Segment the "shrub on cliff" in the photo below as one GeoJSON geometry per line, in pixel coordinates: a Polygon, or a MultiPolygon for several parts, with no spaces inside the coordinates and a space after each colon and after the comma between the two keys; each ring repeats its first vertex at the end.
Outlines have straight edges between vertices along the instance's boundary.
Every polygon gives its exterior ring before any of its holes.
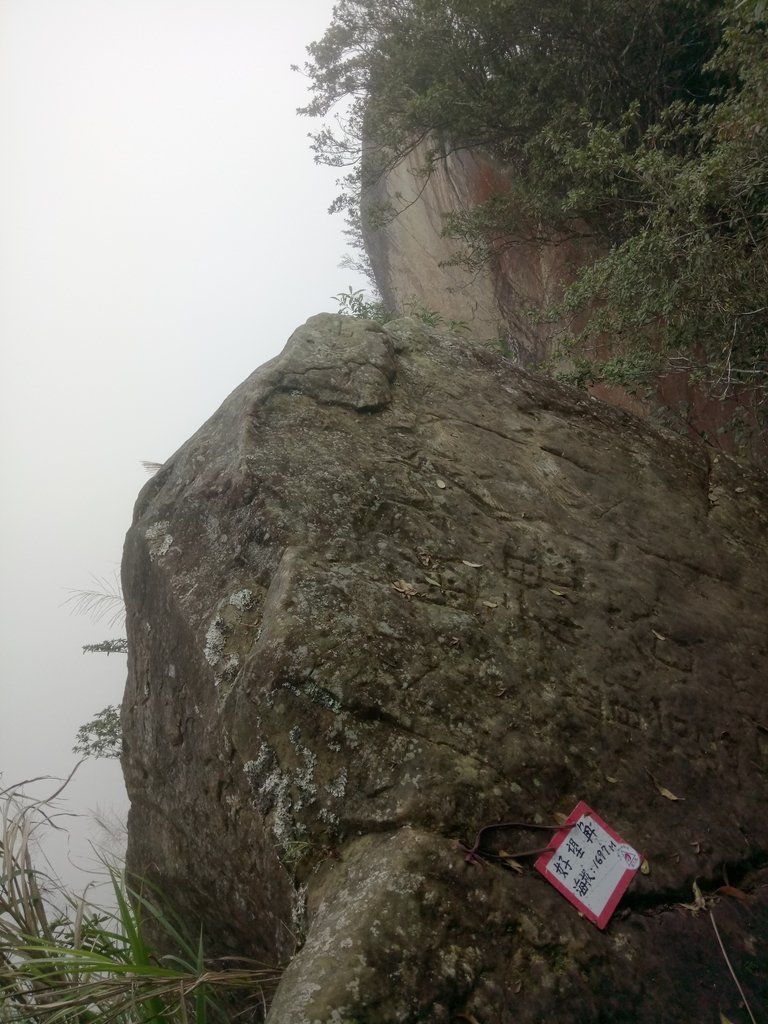
{"type": "MultiPolygon", "coordinates": [[[[538,314],[561,317],[588,311],[587,329],[565,340],[587,352],[595,336],[610,331],[614,351],[634,357],[653,337],[660,364],[673,361],[724,386],[746,381],[768,386],[768,305],[768,48],[764,0],[594,0],[580,5],[544,0],[340,0],[324,38],[308,47],[307,73],[313,97],[302,113],[327,120],[312,137],[317,161],[347,169],[334,208],[357,211],[361,190],[425,139],[434,140],[423,174],[452,147],[482,147],[508,167],[509,190],[448,225],[467,242],[467,259],[476,263],[495,258],[509,239],[530,238],[545,244],[575,235],[589,240],[598,256],[567,291],[561,306],[538,314]]],[[[379,217],[396,215],[393,209],[375,212],[379,217]]]]}

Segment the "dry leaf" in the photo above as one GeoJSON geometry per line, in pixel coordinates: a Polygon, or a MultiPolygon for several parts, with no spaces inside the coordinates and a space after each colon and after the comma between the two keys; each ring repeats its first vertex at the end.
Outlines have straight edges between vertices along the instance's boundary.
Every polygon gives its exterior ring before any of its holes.
{"type": "Polygon", "coordinates": [[[606,781],[611,784],[616,784],[618,783],[618,779],[614,777],[608,776],[606,774],[605,779],[606,781]]]}
{"type": "Polygon", "coordinates": [[[699,886],[694,879],[693,886],[694,902],[687,904],[680,904],[679,906],[684,909],[690,910],[695,916],[702,910],[705,909],[705,902],[699,886]]]}
{"type": "Polygon", "coordinates": [[[477,568],[482,567],[482,563],[475,563],[470,561],[464,560],[462,560],[463,564],[466,566],[473,568],[477,568]]]}
{"type": "Polygon", "coordinates": [[[557,824],[565,825],[567,819],[567,815],[560,812],[556,812],[553,816],[557,824]]]}
{"type": "Polygon", "coordinates": [[[664,787],[657,784],[657,788],[660,794],[667,799],[671,801],[678,801],[681,799],[673,793],[668,789],[664,787]]]}
{"type": "Polygon", "coordinates": [[[441,585],[438,580],[434,578],[429,576],[425,576],[424,578],[426,582],[433,586],[440,587],[441,585]]]}
{"type": "Polygon", "coordinates": [[[720,1013],[720,1024],[732,1024],[734,1023],[721,1012],[720,1013]]]}
{"type": "Polygon", "coordinates": [[[655,630],[651,629],[653,634],[658,640],[662,641],[666,641],[668,638],[655,630]]]}
{"type": "Polygon", "coordinates": [[[446,482],[441,479],[437,479],[436,482],[436,486],[441,489],[445,489],[446,487],[446,482]]]}
{"type": "Polygon", "coordinates": [[[512,855],[507,852],[502,850],[498,855],[503,864],[519,875],[524,873],[524,866],[517,861],[512,855]]]}
{"type": "Polygon", "coordinates": [[[717,902],[711,897],[704,897],[696,880],[693,880],[693,887],[694,902],[687,904],[679,904],[676,906],[690,911],[696,917],[701,910],[707,910],[717,902]]]}
{"type": "Polygon", "coordinates": [[[739,889],[729,885],[723,885],[715,891],[720,894],[729,896],[743,902],[749,902],[750,898],[748,894],[739,889]]]}
{"type": "Polygon", "coordinates": [[[562,597],[566,596],[564,592],[551,587],[549,588],[548,588],[552,594],[558,597],[562,597]]]}
{"type": "Polygon", "coordinates": [[[650,874],[650,866],[648,861],[645,858],[640,865],[640,870],[642,874],[646,876],[650,874]]]}
{"type": "Polygon", "coordinates": [[[647,773],[660,794],[667,799],[671,801],[680,801],[684,799],[677,796],[665,787],[661,786],[649,770],[646,769],[647,773]]]}
{"type": "Polygon", "coordinates": [[[484,600],[483,605],[491,609],[494,609],[498,607],[498,603],[490,601],[484,600]]]}
{"type": "Polygon", "coordinates": [[[393,588],[404,596],[409,599],[417,593],[417,589],[415,585],[404,580],[400,579],[392,583],[393,588]]]}
{"type": "Polygon", "coordinates": [[[746,492],[747,488],[742,486],[740,486],[735,488],[735,492],[738,493],[742,493],[746,492]]]}

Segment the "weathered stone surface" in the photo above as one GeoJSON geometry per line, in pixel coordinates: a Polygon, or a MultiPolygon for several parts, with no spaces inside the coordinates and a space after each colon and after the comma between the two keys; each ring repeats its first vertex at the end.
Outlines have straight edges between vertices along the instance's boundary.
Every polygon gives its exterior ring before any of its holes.
{"type": "MultiPolygon", "coordinates": [[[[529,317],[530,310],[542,312],[562,298],[563,289],[596,254],[591,230],[564,235],[521,220],[516,236],[493,235],[491,259],[474,266],[460,261],[466,248],[445,232],[447,218],[462,217],[493,196],[509,194],[512,172],[481,151],[446,148],[435,163],[441,144],[434,138],[424,141],[370,187],[366,195],[362,220],[365,244],[379,291],[390,309],[407,312],[414,304],[466,325],[468,336],[480,341],[496,339],[504,343],[516,363],[527,368],[560,362],[564,369],[574,368],[557,350],[564,333],[579,332],[586,319],[583,314],[568,323],[529,317]],[[365,211],[368,207],[395,210],[398,215],[381,226],[371,226],[365,211]],[[432,174],[425,178],[424,167],[433,166],[432,174]]],[[[768,469],[768,441],[762,411],[763,391],[748,384],[721,381],[709,390],[692,378],[687,370],[668,370],[639,392],[602,382],[590,386],[593,395],[688,436],[706,438],[714,448],[746,456],[763,469],[768,469]]],[[[611,339],[602,339],[600,359],[611,355],[611,339]]]]}
{"type": "Polygon", "coordinates": [[[546,242],[539,224],[513,238],[497,238],[493,259],[474,267],[460,261],[466,247],[446,232],[446,218],[465,215],[492,196],[505,195],[510,189],[509,171],[482,151],[447,148],[436,162],[433,154],[442,147],[435,137],[420,144],[367,189],[361,223],[367,251],[379,291],[390,310],[407,311],[410,303],[438,312],[445,320],[461,321],[475,340],[502,339],[524,368],[553,358],[555,344],[567,325],[546,320],[535,324],[528,314],[530,310],[541,310],[562,296],[562,288],[591,252],[584,239],[569,239],[553,232],[546,242]],[[381,225],[372,226],[366,212],[367,208],[395,210],[398,215],[381,225]],[[433,167],[429,176],[424,175],[425,166],[433,167]]]}
{"type": "MultiPolygon", "coordinates": [[[[270,1010],[269,1023],[448,1021],[463,1013],[484,1024],[718,1020],[718,1008],[736,1020],[739,999],[705,912],[696,917],[674,905],[691,901],[694,879],[708,892],[727,882],[751,893],[749,905],[723,896],[713,913],[748,996],[767,997],[765,975],[754,972],[768,946],[768,723],[767,710],[768,489],[764,478],[704,449],[505,362],[472,345],[405,319],[386,328],[323,314],[295,332],[282,355],[253,374],[142,490],[127,539],[123,569],[130,644],[129,677],[123,711],[126,779],[130,796],[129,869],[154,878],[190,916],[202,916],[215,950],[290,962],[270,1010]],[[637,877],[606,933],[599,933],[537,875],[465,863],[461,847],[486,823],[510,820],[550,822],[584,798],[649,859],[650,874],[637,877]]],[[[499,836],[506,850],[531,847],[531,835],[499,836]]]]}

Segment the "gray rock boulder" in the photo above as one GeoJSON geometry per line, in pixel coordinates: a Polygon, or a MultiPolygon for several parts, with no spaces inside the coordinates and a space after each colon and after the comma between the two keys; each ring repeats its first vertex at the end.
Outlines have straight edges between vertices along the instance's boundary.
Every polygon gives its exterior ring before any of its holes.
{"type": "MultiPolygon", "coordinates": [[[[296,331],[280,356],[254,373],[142,490],[126,542],[123,569],[130,651],[123,715],[125,776],[131,803],[128,868],[156,883],[191,921],[203,920],[211,949],[288,964],[269,1012],[269,1024],[311,1024],[462,1020],[484,1024],[714,1021],[744,1013],[710,921],[710,909],[748,999],[768,998],[764,967],[768,945],[768,634],[768,489],[765,478],[701,447],[510,364],[479,347],[406,318],[386,327],[323,313],[296,331]],[[648,858],[604,933],[587,922],[522,857],[522,874],[489,855],[472,864],[463,850],[489,822],[558,822],[582,798],[648,858]]],[[[548,834],[498,830],[483,848],[489,854],[546,845],[548,834]]]]}

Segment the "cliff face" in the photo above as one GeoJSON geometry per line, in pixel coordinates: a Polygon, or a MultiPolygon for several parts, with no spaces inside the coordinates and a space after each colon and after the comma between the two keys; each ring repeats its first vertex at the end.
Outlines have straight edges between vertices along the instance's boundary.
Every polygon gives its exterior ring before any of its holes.
{"type": "MultiPolygon", "coordinates": [[[[472,344],[406,319],[381,327],[323,314],[295,332],[281,356],[253,374],[142,490],[126,541],[123,570],[130,654],[123,714],[125,775],[130,798],[128,870],[154,880],[194,926],[202,918],[212,951],[289,963],[269,1013],[270,1024],[473,1020],[503,1024],[619,1020],[639,1024],[735,1017],[738,999],[707,920],[674,906],[690,900],[694,879],[707,892],[727,881],[750,893],[748,906],[724,896],[714,911],[721,934],[750,998],[767,998],[766,975],[749,967],[764,960],[768,941],[768,747],[765,714],[768,495],[764,479],[695,444],[522,369],[472,344]],[[553,823],[582,797],[648,859],[605,934],[597,930],[527,865],[509,872],[498,859],[465,858],[480,828],[498,822],[553,823]]],[[[510,831],[487,843],[486,854],[546,846],[548,835],[510,831]]]]}
{"type": "Polygon", "coordinates": [[[564,240],[549,247],[521,241],[509,246],[499,245],[499,255],[489,264],[473,270],[456,261],[462,247],[444,234],[445,215],[465,212],[494,194],[502,193],[508,186],[502,170],[483,154],[459,149],[443,156],[427,179],[420,170],[428,159],[427,143],[423,143],[372,188],[366,196],[366,206],[391,206],[401,212],[384,227],[371,228],[363,217],[364,238],[378,287],[387,306],[402,311],[414,300],[446,318],[466,323],[468,336],[480,341],[500,339],[511,348],[520,366],[535,365],[550,357],[558,325],[534,325],[526,314],[529,309],[538,309],[559,296],[562,281],[584,257],[576,246],[564,240]]]}
{"type": "MultiPolygon", "coordinates": [[[[503,195],[510,187],[506,171],[482,152],[455,150],[437,162],[429,178],[420,171],[429,161],[429,144],[424,142],[376,184],[365,197],[363,223],[364,236],[378,288],[389,308],[402,311],[413,301],[448,318],[468,324],[468,336],[480,341],[502,339],[518,365],[529,368],[552,359],[564,324],[532,324],[528,311],[541,311],[562,295],[562,288],[594,254],[587,242],[550,236],[545,243],[531,240],[538,232],[531,228],[521,237],[496,237],[493,241],[494,258],[482,266],[470,268],[457,262],[461,244],[444,235],[445,216],[467,212],[493,195],[503,195]],[[385,227],[373,228],[366,223],[365,208],[380,205],[400,211],[385,227]]],[[[729,387],[727,398],[707,393],[680,371],[662,375],[640,397],[616,386],[596,385],[590,390],[595,396],[692,437],[702,438],[716,449],[747,456],[764,467],[768,467],[768,441],[759,416],[760,396],[743,386],[729,387]]],[[[610,356],[610,339],[605,339],[604,357],[610,356]]],[[[573,326],[577,331],[583,325],[577,320],[573,326]]]]}

